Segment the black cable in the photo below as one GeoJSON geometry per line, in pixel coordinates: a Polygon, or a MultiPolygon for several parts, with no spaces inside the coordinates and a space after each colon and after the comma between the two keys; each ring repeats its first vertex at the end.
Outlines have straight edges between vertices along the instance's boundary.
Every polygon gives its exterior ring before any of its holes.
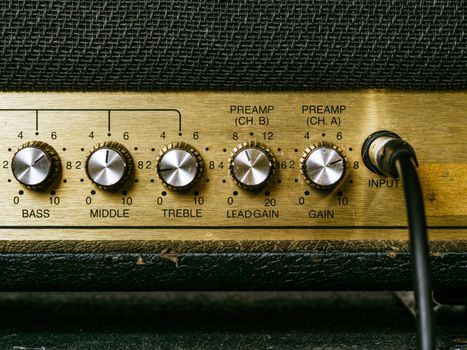
{"type": "Polygon", "coordinates": [[[434,316],[432,302],[432,292],[430,271],[428,239],[422,191],[416,169],[417,163],[415,152],[411,145],[392,132],[383,130],[372,134],[366,139],[362,148],[362,156],[366,166],[372,171],[381,175],[401,178],[403,186],[406,203],[410,241],[410,248],[412,264],[412,279],[415,298],[417,342],[419,350],[435,350],[435,345],[434,316]]]}
{"type": "Polygon", "coordinates": [[[397,172],[402,182],[405,196],[409,229],[413,279],[412,278],[416,304],[416,324],[419,349],[424,350],[435,350],[435,342],[434,317],[432,303],[432,293],[429,260],[429,253],[425,214],[422,193],[414,159],[410,152],[401,152],[394,156],[394,164],[397,168],[397,172]]]}

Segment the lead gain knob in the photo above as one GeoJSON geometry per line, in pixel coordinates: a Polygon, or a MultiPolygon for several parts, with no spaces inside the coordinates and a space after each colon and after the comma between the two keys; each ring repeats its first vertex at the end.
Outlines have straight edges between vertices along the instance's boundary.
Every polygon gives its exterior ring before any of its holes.
{"type": "Polygon", "coordinates": [[[339,182],[344,178],[347,160],[342,151],[335,145],[327,143],[319,143],[309,146],[304,152],[300,160],[300,171],[306,182],[313,187],[324,190],[330,189],[338,185],[339,182]]]}
{"type": "Polygon", "coordinates": [[[195,148],[183,142],[177,142],[168,145],[163,148],[157,160],[157,173],[164,185],[173,190],[186,190],[192,187],[200,177],[204,169],[202,158],[195,148]]]}
{"type": "Polygon", "coordinates": [[[52,146],[44,142],[38,141],[32,141],[21,146],[21,147],[15,154],[12,161],[12,171],[14,176],[20,183],[28,188],[35,190],[43,190],[49,187],[59,176],[61,169],[61,164],[59,156],[52,146]]]}
{"type": "Polygon", "coordinates": [[[264,145],[254,141],[243,143],[234,148],[229,160],[229,171],[235,183],[242,188],[250,190],[259,190],[268,184],[272,177],[275,171],[275,158],[271,151],[264,145]]]}
{"type": "Polygon", "coordinates": [[[87,175],[92,182],[100,188],[109,191],[115,191],[125,184],[129,178],[133,175],[134,165],[132,157],[129,151],[121,144],[116,142],[109,141],[97,145],[90,153],[86,162],[86,171],[87,175]]]}

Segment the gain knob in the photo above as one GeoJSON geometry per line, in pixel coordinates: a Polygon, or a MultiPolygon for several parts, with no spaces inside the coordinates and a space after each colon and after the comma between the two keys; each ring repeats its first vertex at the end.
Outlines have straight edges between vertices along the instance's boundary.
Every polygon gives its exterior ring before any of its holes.
{"type": "Polygon", "coordinates": [[[320,143],[309,146],[304,152],[300,160],[300,170],[302,175],[307,183],[316,188],[326,190],[335,187],[343,178],[345,174],[347,160],[340,149],[336,145],[325,143],[320,143]]]}
{"type": "Polygon", "coordinates": [[[28,188],[35,190],[43,190],[49,187],[59,176],[61,169],[61,164],[59,156],[52,146],[44,142],[38,141],[33,141],[25,144],[16,152],[12,160],[12,171],[14,176],[20,183],[28,188]]]}
{"type": "Polygon", "coordinates": [[[230,155],[229,164],[229,171],[235,183],[242,188],[250,190],[259,190],[265,186],[271,179],[275,171],[275,158],[271,151],[267,147],[260,143],[253,141],[249,142],[243,143],[234,148],[230,155]]]}
{"type": "Polygon", "coordinates": [[[157,160],[157,173],[164,185],[173,190],[186,190],[193,186],[200,177],[204,169],[202,159],[199,153],[191,145],[181,142],[180,142],[170,144],[163,148],[157,160]]]}
{"type": "Polygon", "coordinates": [[[122,144],[116,142],[108,141],[96,146],[90,153],[86,162],[86,171],[87,175],[92,182],[100,188],[109,191],[115,191],[124,185],[134,172],[134,165],[132,157],[130,153],[122,144]]]}

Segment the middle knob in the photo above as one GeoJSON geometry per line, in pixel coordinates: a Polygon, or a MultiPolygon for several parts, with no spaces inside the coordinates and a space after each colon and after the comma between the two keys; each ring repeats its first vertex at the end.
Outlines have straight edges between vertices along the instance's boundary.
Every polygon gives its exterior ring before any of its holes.
{"type": "Polygon", "coordinates": [[[92,150],[86,162],[86,172],[91,181],[100,188],[105,190],[114,191],[121,187],[129,179],[133,172],[134,168],[132,156],[126,148],[120,143],[108,141],[98,145],[92,150]]]}

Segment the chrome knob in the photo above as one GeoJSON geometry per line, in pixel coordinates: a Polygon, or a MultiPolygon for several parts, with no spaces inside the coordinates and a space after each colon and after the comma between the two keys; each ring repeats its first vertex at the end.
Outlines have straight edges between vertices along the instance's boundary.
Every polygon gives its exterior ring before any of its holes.
{"type": "Polygon", "coordinates": [[[191,146],[182,142],[177,143],[173,143],[163,148],[157,160],[157,173],[164,185],[173,190],[186,190],[193,186],[195,182],[199,179],[203,171],[203,162],[201,157],[197,151],[191,146]]]}
{"type": "Polygon", "coordinates": [[[59,176],[61,169],[60,159],[56,151],[47,143],[39,141],[33,141],[23,145],[15,154],[12,161],[12,171],[14,176],[20,183],[28,188],[36,190],[43,190],[50,186],[59,176]]]}
{"type": "Polygon", "coordinates": [[[109,141],[98,145],[91,151],[86,162],[86,173],[90,180],[101,189],[112,191],[116,190],[125,184],[133,173],[134,167],[132,156],[126,148],[119,143],[109,141]]]}
{"type": "Polygon", "coordinates": [[[330,189],[336,186],[343,178],[345,174],[347,160],[340,149],[334,145],[326,143],[320,143],[316,145],[312,145],[305,150],[300,160],[301,165],[300,170],[306,182],[317,189],[330,189]]]}
{"type": "Polygon", "coordinates": [[[265,146],[259,143],[252,141],[254,142],[243,143],[237,146],[230,155],[229,164],[229,171],[235,183],[241,187],[250,190],[258,190],[266,186],[273,176],[275,169],[275,158],[271,151],[265,146]]]}

